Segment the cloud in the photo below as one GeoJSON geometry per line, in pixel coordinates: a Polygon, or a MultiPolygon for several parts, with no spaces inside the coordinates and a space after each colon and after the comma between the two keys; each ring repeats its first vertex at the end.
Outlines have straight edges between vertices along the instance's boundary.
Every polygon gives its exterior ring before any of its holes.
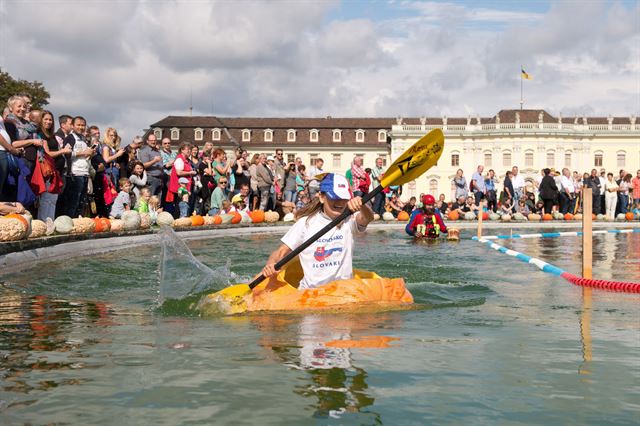
{"type": "Polygon", "coordinates": [[[192,97],[195,114],[214,114],[230,116],[415,116],[430,115],[467,116],[467,109],[483,115],[493,115],[502,108],[517,108],[520,94],[519,68],[521,63],[535,79],[525,82],[525,106],[560,111],[623,115],[640,114],[640,4],[593,2],[556,2],[546,10],[527,8],[526,3],[502,7],[502,3],[395,2],[371,16],[336,17],[339,2],[193,1],[141,1],[87,2],[76,8],[73,3],[54,0],[46,2],[10,1],[0,2],[0,65],[16,77],[42,81],[52,94],[50,107],[56,113],[84,114],[92,123],[117,127],[127,138],[168,114],[186,114],[192,97]]]}

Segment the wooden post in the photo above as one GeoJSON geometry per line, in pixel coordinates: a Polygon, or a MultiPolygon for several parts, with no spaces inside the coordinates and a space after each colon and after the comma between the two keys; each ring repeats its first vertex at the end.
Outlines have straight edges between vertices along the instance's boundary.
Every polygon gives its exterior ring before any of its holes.
{"type": "Polygon", "coordinates": [[[582,193],[583,206],[582,235],[582,251],[583,255],[582,264],[582,274],[583,278],[592,279],[592,205],[593,201],[592,196],[592,188],[583,188],[582,193]]]}
{"type": "Polygon", "coordinates": [[[482,232],[483,212],[484,200],[479,201],[478,220],[477,238],[480,239],[482,238],[482,232]]]}

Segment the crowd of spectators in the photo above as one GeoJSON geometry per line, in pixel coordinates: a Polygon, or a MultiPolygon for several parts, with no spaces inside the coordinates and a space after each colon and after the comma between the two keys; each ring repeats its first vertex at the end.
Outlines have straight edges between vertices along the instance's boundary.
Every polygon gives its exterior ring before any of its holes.
{"type": "MultiPolygon", "coordinates": [[[[209,141],[201,147],[188,142],[181,143],[175,152],[168,137],[158,141],[154,133],[148,133],[145,138],[136,136],[126,145],[115,128],[109,127],[103,132],[80,116],[59,115],[56,130],[53,113],[46,110],[31,110],[29,96],[17,95],[10,98],[0,121],[0,200],[19,203],[39,219],[45,221],[61,215],[90,217],[95,216],[119,218],[125,211],[132,209],[153,214],[165,210],[180,218],[200,213],[212,215],[234,211],[275,210],[282,214],[293,212],[307,204],[319,192],[319,184],[315,177],[324,173],[323,160],[317,157],[308,168],[299,157],[289,163],[285,161],[282,149],[276,149],[273,154],[251,153],[238,146],[230,155],[209,141]]],[[[594,169],[584,175],[564,169],[559,173],[552,169],[542,169],[539,178],[526,180],[515,166],[500,179],[493,169],[485,173],[483,165],[479,165],[469,181],[459,169],[452,181],[452,192],[449,202],[444,194],[439,195],[437,208],[444,213],[455,210],[462,213],[478,211],[483,200],[488,210],[499,213],[573,213],[581,211],[580,189],[586,185],[593,189],[593,212],[614,216],[640,206],[640,169],[635,177],[621,169],[617,175],[594,169]]],[[[362,196],[378,185],[385,171],[383,158],[377,158],[371,168],[365,166],[361,157],[355,156],[349,168],[344,171],[354,195],[362,196]]],[[[417,207],[416,196],[403,199],[401,186],[390,186],[372,201],[373,211],[381,216],[387,211],[396,216],[402,211],[410,212],[417,207]]]]}

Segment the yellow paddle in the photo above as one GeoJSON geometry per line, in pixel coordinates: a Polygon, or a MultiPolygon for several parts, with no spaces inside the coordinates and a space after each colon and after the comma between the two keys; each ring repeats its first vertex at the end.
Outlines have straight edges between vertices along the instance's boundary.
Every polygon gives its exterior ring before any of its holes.
{"type": "MultiPolygon", "coordinates": [[[[379,186],[367,194],[362,199],[363,204],[371,200],[385,188],[391,185],[401,185],[415,179],[436,164],[443,151],[444,145],[444,135],[440,129],[434,129],[420,139],[408,149],[387,169],[379,186]]],[[[234,313],[233,305],[243,303],[243,297],[250,293],[252,289],[266,278],[261,274],[248,284],[240,284],[228,287],[206,298],[210,300],[223,301],[227,306],[227,311],[234,313]]],[[[277,263],[274,269],[279,270],[315,241],[340,223],[353,213],[348,208],[341,214],[277,263]]]]}

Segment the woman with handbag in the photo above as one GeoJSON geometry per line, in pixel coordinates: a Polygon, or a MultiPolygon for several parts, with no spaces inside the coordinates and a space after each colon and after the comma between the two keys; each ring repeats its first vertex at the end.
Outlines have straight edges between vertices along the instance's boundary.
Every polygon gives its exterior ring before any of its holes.
{"type": "Polygon", "coordinates": [[[69,146],[61,149],[54,135],[54,117],[50,111],[43,111],[42,120],[39,132],[40,136],[44,142],[43,149],[38,151],[38,159],[40,172],[45,185],[45,190],[40,194],[40,198],[38,214],[38,219],[46,222],[47,218],[55,219],[55,213],[57,200],[62,188],[62,179],[61,177],[65,167],[65,155],[71,154],[72,150],[69,146]]]}

